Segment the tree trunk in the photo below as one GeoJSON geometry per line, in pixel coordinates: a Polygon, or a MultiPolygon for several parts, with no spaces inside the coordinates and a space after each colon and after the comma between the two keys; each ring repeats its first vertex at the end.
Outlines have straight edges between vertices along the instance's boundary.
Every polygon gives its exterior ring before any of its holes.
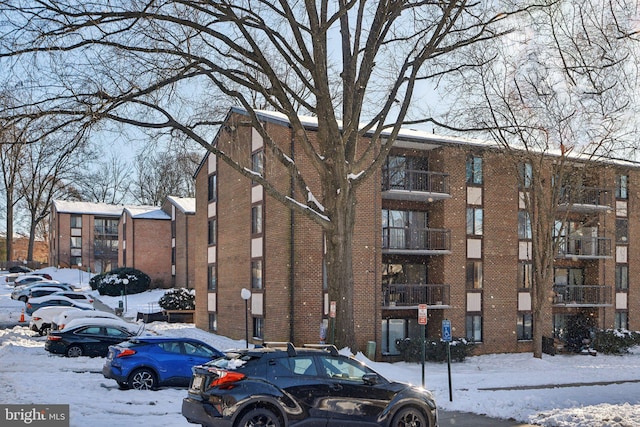
{"type": "MultiPolygon", "coordinates": [[[[355,207],[356,203],[355,196],[351,191],[346,194],[339,193],[335,200],[334,210],[339,210],[340,214],[330,216],[333,225],[326,232],[326,268],[328,284],[329,299],[336,302],[335,336],[333,342],[338,348],[348,347],[355,350],[357,346],[355,334],[353,301],[354,293],[354,286],[352,262],[352,246],[355,217],[355,207]]],[[[329,331],[330,336],[333,331],[329,331]]]]}
{"type": "Polygon", "coordinates": [[[12,261],[13,255],[13,236],[14,232],[13,228],[14,214],[14,210],[13,189],[6,188],[6,253],[7,261],[12,261]]]}

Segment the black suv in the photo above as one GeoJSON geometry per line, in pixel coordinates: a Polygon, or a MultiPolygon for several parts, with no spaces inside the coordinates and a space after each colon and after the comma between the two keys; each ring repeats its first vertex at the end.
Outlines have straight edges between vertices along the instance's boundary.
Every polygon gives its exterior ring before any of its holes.
{"type": "Polygon", "coordinates": [[[335,346],[319,346],[296,348],[290,343],[271,343],[262,348],[236,350],[229,352],[223,357],[193,368],[193,374],[187,396],[183,401],[182,414],[189,422],[211,427],[222,426],[245,427],[259,426],[278,427],[291,426],[386,426],[437,427],[437,411],[433,395],[423,388],[389,381],[355,359],[339,354],[335,346]]]}

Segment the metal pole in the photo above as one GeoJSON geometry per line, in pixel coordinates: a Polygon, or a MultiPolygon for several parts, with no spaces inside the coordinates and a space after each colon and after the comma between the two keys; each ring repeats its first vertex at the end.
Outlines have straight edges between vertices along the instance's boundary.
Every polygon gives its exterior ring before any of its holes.
{"type": "Polygon", "coordinates": [[[245,299],[245,337],[246,347],[248,350],[248,301],[249,300],[245,299]]]}
{"type": "Polygon", "coordinates": [[[425,385],[425,330],[426,326],[425,325],[421,325],[421,353],[422,375],[422,386],[424,389],[425,385]]]}
{"type": "Polygon", "coordinates": [[[447,341],[447,350],[448,370],[448,379],[449,393],[449,397],[450,403],[452,400],[452,389],[451,368],[451,360],[450,343],[451,342],[447,341]]]}

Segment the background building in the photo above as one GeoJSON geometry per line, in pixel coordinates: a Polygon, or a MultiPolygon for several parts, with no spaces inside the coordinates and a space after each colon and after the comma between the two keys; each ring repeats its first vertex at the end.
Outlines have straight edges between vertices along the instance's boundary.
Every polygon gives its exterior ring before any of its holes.
{"type": "Polygon", "coordinates": [[[195,288],[195,257],[193,253],[195,250],[193,231],[195,224],[195,217],[196,207],[195,198],[184,198],[168,196],[162,206],[162,210],[170,216],[171,220],[171,286],[176,287],[195,288]]]}

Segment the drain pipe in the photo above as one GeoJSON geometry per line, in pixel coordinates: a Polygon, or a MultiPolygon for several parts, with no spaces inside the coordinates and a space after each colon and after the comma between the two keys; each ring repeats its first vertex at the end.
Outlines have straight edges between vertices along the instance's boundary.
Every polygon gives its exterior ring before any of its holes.
{"type": "MultiPolygon", "coordinates": [[[[289,329],[289,342],[295,342],[294,337],[295,311],[295,250],[295,213],[293,209],[290,209],[290,243],[289,262],[290,266],[289,271],[290,314],[289,329]]],[[[290,175],[290,196],[292,200],[295,200],[295,194],[294,177],[290,175]]],[[[290,138],[290,156],[293,161],[295,161],[294,139],[292,135],[290,138]]]]}

